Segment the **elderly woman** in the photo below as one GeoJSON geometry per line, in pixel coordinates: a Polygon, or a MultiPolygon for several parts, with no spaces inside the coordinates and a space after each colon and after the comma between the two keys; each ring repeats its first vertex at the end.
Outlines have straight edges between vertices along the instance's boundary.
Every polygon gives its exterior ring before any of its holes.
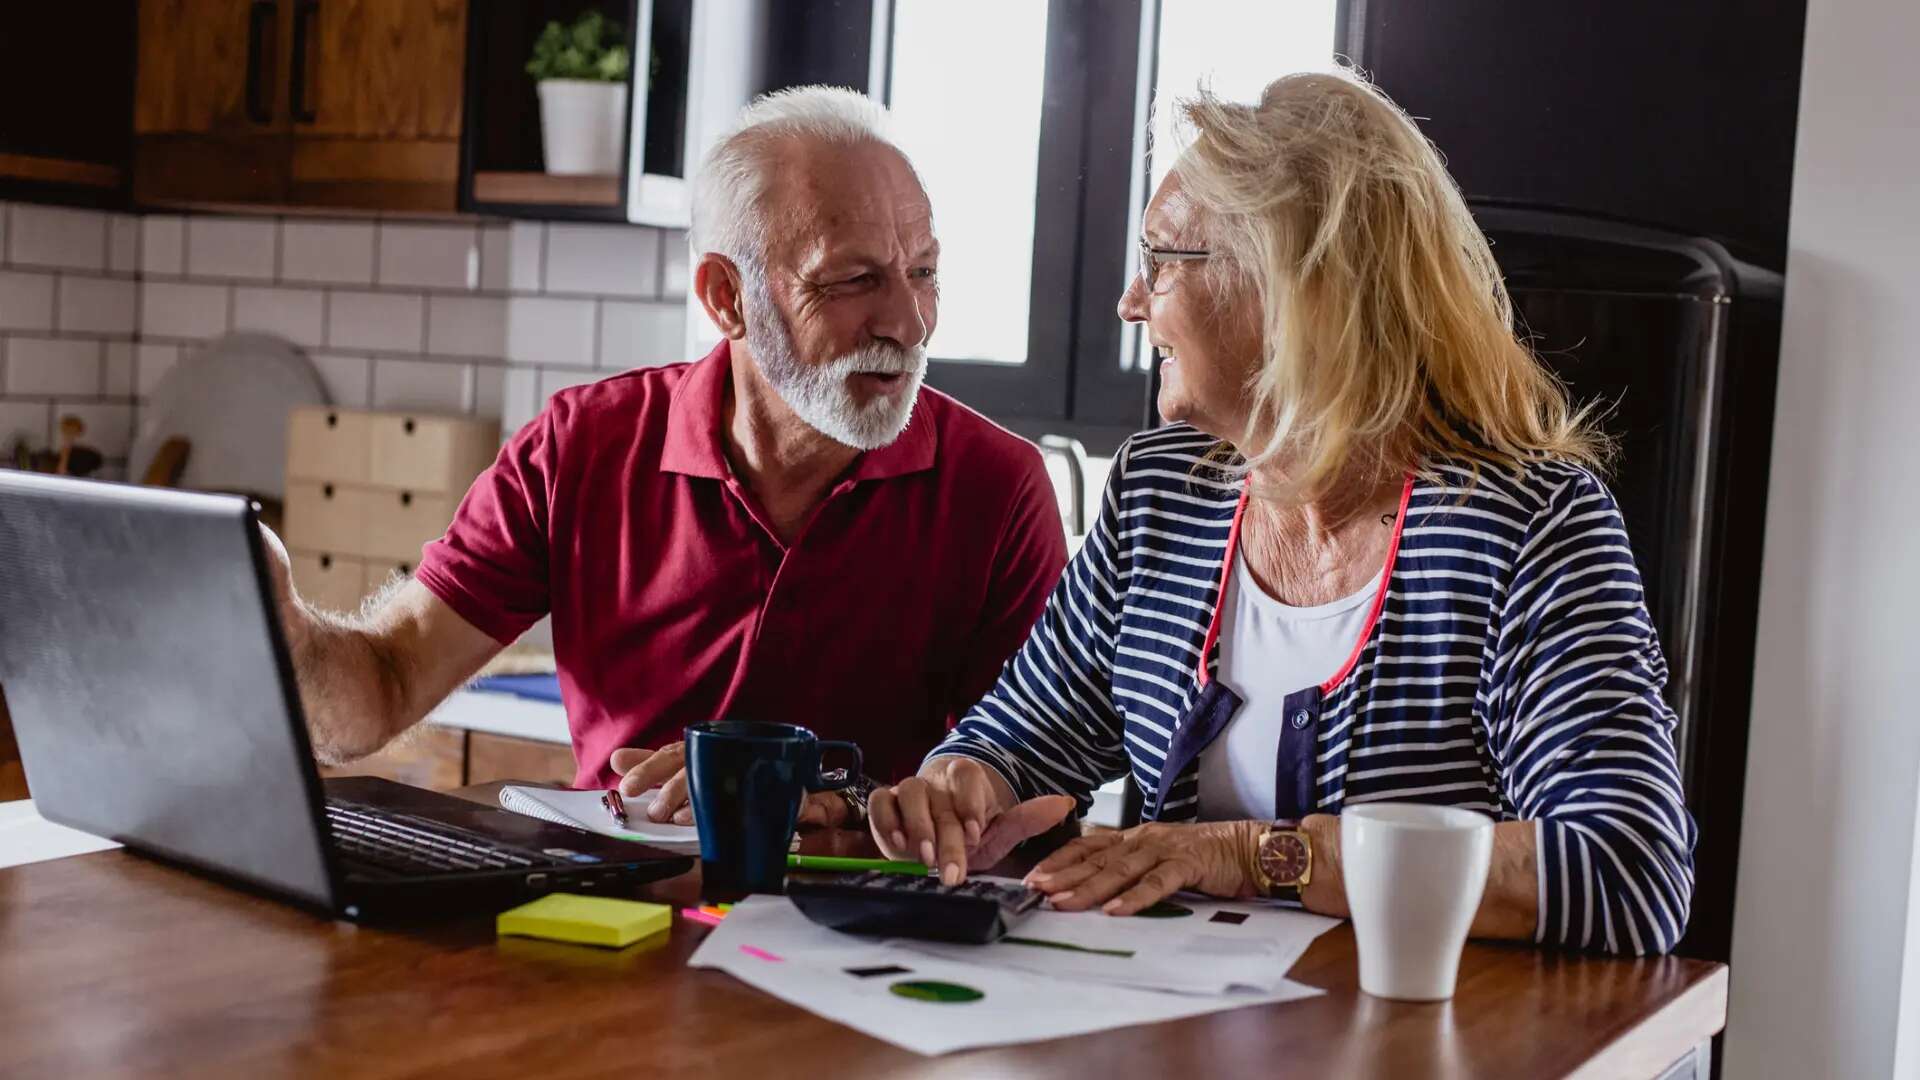
{"type": "Polygon", "coordinates": [[[1121,318],[1143,324],[1163,366],[1158,408],[1171,425],[1130,439],[1115,460],[1098,524],[997,684],[907,781],[873,795],[870,822],[884,851],[936,863],[950,884],[1089,801],[1092,788],[1129,772],[1145,794],[1146,825],[1080,837],[1041,863],[1028,878],[1060,909],[1132,914],[1183,888],[1223,897],[1284,896],[1329,916],[1346,914],[1337,814],[1348,804],[1390,799],[1466,807],[1497,818],[1494,858],[1474,934],[1640,954],[1671,949],[1689,916],[1694,825],[1683,805],[1663,687],[1667,673],[1616,504],[1596,473],[1608,442],[1512,333],[1510,305],[1489,250],[1437,155],[1408,118],[1374,89],[1350,75],[1304,74],[1276,80],[1251,107],[1201,95],[1181,108],[1192,142],[1147,208],[1140,272],[1118,304],[1121,318]]]}

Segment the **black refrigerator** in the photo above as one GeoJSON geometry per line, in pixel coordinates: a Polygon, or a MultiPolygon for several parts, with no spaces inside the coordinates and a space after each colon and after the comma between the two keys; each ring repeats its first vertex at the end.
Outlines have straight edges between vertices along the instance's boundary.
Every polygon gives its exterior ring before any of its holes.
{"type": "Polygon", "coordinates": [[[1675,741],[1687,800],[1700,828],[1692,919],[1678,952],[1723,961],[1728,957],[1745,772],[1755,630],[1773,420],[1783,286],[1782,275],[1738,261],[1715,241],[1569,213],[1483,203],[1473,205],[1512,295],[1519,329],[1537,355],[1566,381],[1577,401],[1600,399],[1612,405],[1605,424],[1621,448],[1608,480],[1622,510],[1670,670],[1667,698],[1679,718],[1675,741]]]}
{"type": "MultiPolygon", "coordinates": [[[[1744,783],[1751,682],[1783,287],[1781,275],[1734,259],[1718,242],[1580,214],[1474,200],[1472,206],[1513,296],[1518,333],[1582,402],[1599,399],[1608,407],[1604,425],[1619,441],[1619,454],[1607,479],[1621,507],[1671,674],[1666,697],[1678,716],[1676,747],[1688,805],[1700,827],[1692,917],[1679,953],[1723,961],[1728,957],[1744,783]]],[[[1157,426],[1158,371],[1148,373],[1145,426],[1157,426]]]]}

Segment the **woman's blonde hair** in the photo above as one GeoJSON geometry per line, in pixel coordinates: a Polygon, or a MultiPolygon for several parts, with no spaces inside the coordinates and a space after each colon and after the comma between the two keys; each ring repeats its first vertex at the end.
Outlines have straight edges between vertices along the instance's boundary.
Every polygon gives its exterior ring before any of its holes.
{"type": "Polygon", "coordinates": [[[1514,335],[1511,303],[1489,248],[1436,150],[1402,111],[1356,73],[1342,72],[1287,75],[1266,87],[1257,106],[1224,102],[1206,90],[1178,105],[1188,144],[1176,168],[1188,193],[1207,213],[1208,279],[1217,288],[1248,282],[1258,293],[1265,354],[1250,382],[1249,445],[1236,446],[1248,469],[1283,456],[1293,498],[1323,495],[1353,461],[1395,472],[1424,471],[1437,458],[1457,458],[1515,471],[1529,460],[1556,459],[1601,467],[1611,450],[1589,407],[1572,408],[1565,388],[1514,335]]]}

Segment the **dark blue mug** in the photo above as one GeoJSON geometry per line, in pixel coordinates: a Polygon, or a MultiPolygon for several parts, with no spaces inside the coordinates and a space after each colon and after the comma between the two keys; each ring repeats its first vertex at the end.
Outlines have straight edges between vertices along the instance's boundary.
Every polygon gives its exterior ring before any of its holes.
{"type": "Polygon", "coordinates": [[[685,765],[701,848],[703,893],[708,899],[731,899],[747,893],[783,892],[786,860],[804,794],[844,785],[863,770],[861,750],[852,742],[819,740],[811,730],[796,725],[762,722],[718,721],[690,725],[685,731],[685,765]],[[826,752],[837,747],[853,756],[849,770],[823,773],[820,765],[826,752]]]}

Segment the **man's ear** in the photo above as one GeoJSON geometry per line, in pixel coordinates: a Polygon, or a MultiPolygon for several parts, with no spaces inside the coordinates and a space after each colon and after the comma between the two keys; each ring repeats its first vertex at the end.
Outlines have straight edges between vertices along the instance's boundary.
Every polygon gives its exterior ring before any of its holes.
{"type": "Polygon", "coordinates": [[[724,255],[710,252],[702,255],[694,271],[693,283],[694,291],[711,320],[725,339],[742,340],[746,336],[741,277],[738,268],[724,255]]]}

